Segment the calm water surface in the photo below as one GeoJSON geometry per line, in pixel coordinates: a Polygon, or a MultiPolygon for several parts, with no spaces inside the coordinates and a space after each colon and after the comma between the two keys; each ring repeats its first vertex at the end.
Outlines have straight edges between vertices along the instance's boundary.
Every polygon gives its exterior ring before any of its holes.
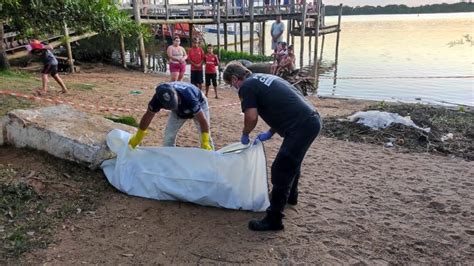
{"type": "MultiPolygon", "coordinates": [[[[469,43],[455,45],[451,47],[448,43],[462,39],[464,34],[474,35],[474,13],[458,13],[454,14],[387,15],[363,16],[347,16],[343,17],[337,73],[337,78],[335,86],[333,80],[321,79],[319,83],[318,95],[379,100],[397,100],[407,102],[419,101],[435,103],[460,104],[474,106],[474,79],[463,78],[453,79],[431,78],[407,79],[381,79],[377,77],[431,77],[454,76],[474,76],[474,59],[473,55],[474,47],[469,43]],[[342,79],[352,77],[370,77],[375,78],[359,80],[342,79]]],[[[323,64],[329,64],[334,61],[335,35],[327,35],[323,56],[323,64]]],[[[334,77],[334,68],[331,72],[322,74],[322,78],[334,77]]],[[[326,24],[336,23],[336,18],[327,18],[326,24]]]]}

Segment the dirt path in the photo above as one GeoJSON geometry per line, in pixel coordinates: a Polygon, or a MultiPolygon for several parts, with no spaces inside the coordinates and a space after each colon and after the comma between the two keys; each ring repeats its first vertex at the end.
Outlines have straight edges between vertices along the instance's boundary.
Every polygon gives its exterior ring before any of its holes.
{"type": "MultiPolygon", "coordinates": [[[[111,189],[105,191],[95,212],[81,213],[59,226],[54,236],[55,243],[45,249],[26,254],[20,260],[25,263],[72,264],[145,264],[162,263],[166,264],[199,263],[325,263],[329,264],[446,263],[474,263],[474,163],[430,154],[413,154],[401,153],[378,146],[353,143],[324,138],[319,138],[309,150],[302,168],[300,204],[286,210],[285,230],[277,233],[255,233],[247,229],[248,219],[261,217],[263,214],[204,207],[186,203],[154,201],[128,196],[111,189]]],[[[92,90],[75,90],[63,98],[70,101],[118,107],[144,108],[153,93],[153,86],[163,78],[104,67],[65,77],[66,83],[84,83],[95,84],[92,90]],[[142,90],[142,94],[136,95],[130,94],[130,90],[142,90]]],[[[212,132],[217,148],[239,139],[243,120],[238,105],[211,108],[212,132]]],[[[326,99],[313,102],[324,115],[340,115],[362,109],[368,102],[326,99]]],[[[151,124],[151,130],[143,145],[159,145],[166,117],[162,115],[151,124]]],[[[197,146],[198,141],[192,123],[188,123],[177,138],[180,146],[197,146]]],[[[210,99],[210,106],[220,106],[236,102],[237,97],[227,90],[221,92],[223,99],[210,99]]],[[[282,138],[276,137],[265,144],[268,160],[271,164],[282,138]]],[[[267,129],[260,121],[256,131],[267,129]]],[[[131,113],[139,120],[141,113],[136,111],[131,113]]]]}

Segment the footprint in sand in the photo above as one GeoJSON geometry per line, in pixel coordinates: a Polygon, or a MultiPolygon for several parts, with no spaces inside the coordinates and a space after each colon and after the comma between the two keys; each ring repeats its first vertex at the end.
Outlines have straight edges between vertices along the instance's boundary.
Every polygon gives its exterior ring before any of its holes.
{"type": "Polygon", "coordinates": [[[433,201],[429,203],[427,207],[430,208],[436,209],[437,210],[441,210],[445,208],[446,208],[445,204],[434,201],[433,201]]]}

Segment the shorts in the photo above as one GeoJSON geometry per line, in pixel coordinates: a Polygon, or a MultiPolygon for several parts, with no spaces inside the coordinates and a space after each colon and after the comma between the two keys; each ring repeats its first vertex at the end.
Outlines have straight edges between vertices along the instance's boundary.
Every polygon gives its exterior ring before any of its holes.
{"type": "Polygon", "coordinates": [[[212,85],[215,87],[217,87],[217,74],[215,73],[206,73],[205,76],[205,82],[206,86],[210,86],[211,85],[211,81],[212,81],[212,85]]]}
{"type": "Polygon", "coordinates": [[[173,73],[175,72],[184,73],[186,68],[186,64],[175,63],[171,63],[169,64],[170,66],[170,72],[173,73]]]}
{"type": "Polygon", "coordinates": [[[269,1],[271,0],[264,0],[265,5],[269,5],[269,1]]]}
{"type": "Polygon", "coordinates": [[[55,65],[46,64],[41,72],[43,74],[50,74],[51,76],[55,76],[58,72],[58,67],[59,66],[55,65]]]}
{"type": "Polygon", "coordinates": [[[203,82],[203,71],[201,70],[191,70],[191,74],[190,78],[191,84],[202,84],[203,82]]]}

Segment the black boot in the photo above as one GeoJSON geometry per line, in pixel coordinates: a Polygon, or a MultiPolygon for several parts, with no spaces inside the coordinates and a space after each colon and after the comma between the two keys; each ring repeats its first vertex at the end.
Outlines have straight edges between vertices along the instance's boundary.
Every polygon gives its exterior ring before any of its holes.
{"type": "Polygon", "coordinates": [[[267,215],[261,220],[251,220],[248,225],[250,230],[255,231],[276,231],[283,230],[284,226],[282,222],[283,214],[277,213],[267,213],[267,215]]]}
{"type": "Polygon", "coordinates": [[[287,203],[291,205],[297,205],[298,201],[298,192],[297,192],[290,194],[288,198],[287,203]]]}

